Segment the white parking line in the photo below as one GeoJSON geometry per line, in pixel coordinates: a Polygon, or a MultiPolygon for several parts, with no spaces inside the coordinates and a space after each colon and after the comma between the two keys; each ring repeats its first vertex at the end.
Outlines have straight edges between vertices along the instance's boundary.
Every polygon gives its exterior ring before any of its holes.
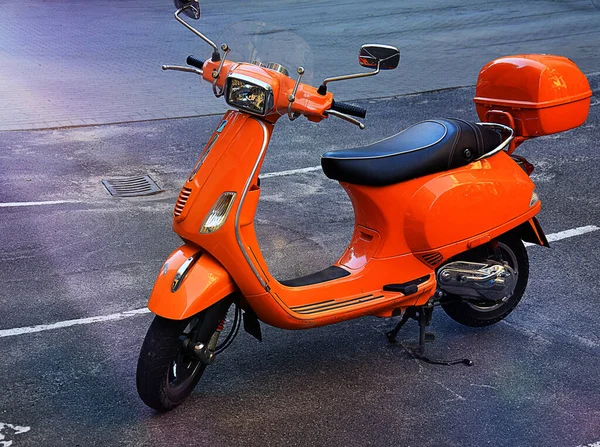
{"type": "Polygon", "coordinates": [[[0,338],[33,333],[56,329],[69,327],[77,325],[81,325],[102,322],[119,320],[141,314],[145,314],[151,312],[146,308],[141,308],[108,315],[61,321],[56,323],[41,325],[16,328],[10,329],[0,330],[0,338]]]}
{"type": "Polygon", "coordinates": [[[304,168],[289,170],[276,172],[261,174],[260,177],[262,179],[276,177],[306,173],[315,171],[319,171],[322,169],[320,165],[315,166],[304,168]]]}
{"type": "MultiPolygon", "coordinates": [[[[547,235],[548,242],[553,242],[565,239],[595,231],[600,230],[600,227],[593,225],[589,225],[587,226],[579,227],[547,235]]],[[[529,246],[536,245],[530,243],[525,243],[525,246],[529,246]]]]}
{"type": "Polygon", "coordinates": [[[30,431],[30,427],[26,426],[19,426],[11,424],[0,422],[0,447],[9,447],[13,445],[13,439],[6,440],[7,436],[12,438],[14,435],[18,435],[30,431]]]}
{"type": "Polygon", "coordinates": [[[27,202],[8,202],[0,203],[0,208],[18,207],[35,206],[50,205],[54,205],[68,203],[80,203],[76,200],[58,200],[56,201],[49,201],[27,202]]]}
{"type": "MultiPolygon", "coordinates": [[[[102,322],[120,320],[142,314],[146,314],[150,312],[147,308],[136,309],[108,315],[69,320],[50,324],[31,326],[0,330],[0,338],[28,334],[45,331],[80,325],[102,322]]],[[[600,230],[600,227],[593,225],[589,225],[547,235],[548,241],[553,242],[565,239],[600,230]]],[[[525,244],[529,246],[534,244],[525,244]]]]}
{"type": "Polygon", "coordinates": [[[600,227],[593,225],[588,226],[580,227],[551,234],[547,236],[547,241],[552,242],[572,237],[599,230],[600,227]]]}

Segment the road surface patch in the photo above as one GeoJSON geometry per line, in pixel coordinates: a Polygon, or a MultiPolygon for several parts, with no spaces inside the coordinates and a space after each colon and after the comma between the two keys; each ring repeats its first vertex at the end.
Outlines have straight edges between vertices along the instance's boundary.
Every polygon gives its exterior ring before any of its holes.
{"type": "Polygon", "coordinates": [[[26,426],[19,426],[11,424],[0,422],[0,447],[9,447],[13,445],[13,439],[7,439],[7,437],[11,438],[15,435],[23,434],[30,431],[30,427],[26,426]]]}
{"type": "MultiPolygon", "coordinates": [[[[67,320],[50,324],[22,327],[0,330],[0,338],[28,334],[80,325],[110,321],[115,321],[151,312],[146,308],[141,308],[102,316],[90,317],[79,319],[67,320]]],[[[589,225],[547,235],[548,242],[553,242],[573,237],[600,230],[600,227],[593,225],[589,225]]],[[[530,246],[535,244],[525,244],[530,246]]]]}

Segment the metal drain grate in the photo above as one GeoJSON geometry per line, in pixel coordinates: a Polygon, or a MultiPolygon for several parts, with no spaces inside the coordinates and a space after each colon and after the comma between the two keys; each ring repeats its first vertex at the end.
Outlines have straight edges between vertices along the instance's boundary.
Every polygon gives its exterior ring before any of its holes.
{"type": "Polygon", "coordinates": [[[102,180],[102,183],[111,195],[117,197],[132,197],[156,194],[164,191],[147,175],[142,176],[118,179],[112,179],[102,180]]]}

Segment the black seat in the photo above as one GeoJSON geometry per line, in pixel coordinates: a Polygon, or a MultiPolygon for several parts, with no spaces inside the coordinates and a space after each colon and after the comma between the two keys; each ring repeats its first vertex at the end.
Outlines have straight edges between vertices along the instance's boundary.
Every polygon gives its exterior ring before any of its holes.
{"type": "Polygon", "coordinates": [[[491,151],[502,142],[502,136],[490,128],[458,119],[439,119],[420,122],[391,137],[368,146],[328,152],[322,155],[321,163],[324,172],[329,178],[348,183],[372,186],[383,186],[398,183],[426,175],[444,171],[463,166],[491,151]]]}

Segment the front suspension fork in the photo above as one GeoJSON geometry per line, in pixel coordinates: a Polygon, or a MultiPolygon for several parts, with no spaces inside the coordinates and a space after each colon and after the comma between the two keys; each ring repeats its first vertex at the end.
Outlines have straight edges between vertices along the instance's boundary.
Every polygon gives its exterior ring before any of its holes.
{"type": "Polygon", "coordinates": [[[181,341],[183,350],[200,361],[202,363],[208,366],[214,362],[215,352],[219,337],[224,327],[226,320],[225,316],[219,323],[215,331],[207,343],[197,342],[193,338],[182,336],[181,341]]]}

